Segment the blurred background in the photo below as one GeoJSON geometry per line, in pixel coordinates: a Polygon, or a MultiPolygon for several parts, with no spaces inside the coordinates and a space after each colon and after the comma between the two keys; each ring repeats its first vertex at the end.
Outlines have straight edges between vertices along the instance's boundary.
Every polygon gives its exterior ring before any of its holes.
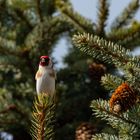
{"type": "Polygon", "coordinates": [[[105,125],[105,122],[94,117],[90,108],[90,104],[93,99],[109,99],[110,95],[103,87],[100,82],[102,76],[107,73],[110,73],[122,76],[113,66],[97,60],[94,60],[90,57],[82,53],[74,47],[71,39],[74,34],[86,32],[99,36],[119,44],[126,48],[131,50],[133,55],[139,55],[140,45],[140,4],[139,0],[119,0],[115,1],[105,0],[57,0],[0,0],[0,127],[1,135],[0,139],[5,140],[30,140],[31,138],[29,131],[31,123],[31,117],[33,100],[36,93],[35,88],[35,80],[34,76],[38,67],[39,57],[42,55],[48,55],[52,57],[57,74],[56,89],[57,102],[56,113],[55,134],[56,140],[74,140],[76,131],[82,123],[91,124],[96,132],[109,132],[116,133],[109,125],[105,125]]]}
{"type": "MultiPolygon", "coordinates": [[[[98,0],[86,0],[88,1],[82,0],[71,0],[71,4],[72,3],[75,10],[85,17],[90,19],[94,22],[98,21],[97,20],[97,14],[98,0]]],[[[123,10],[131,1],[132,0],[125,0],[123,1],[119,0],[115,1],[111,0],[109,9],[110,11],[109,16],[107,21],[106,30],[109,30],[109,28],[113,21],[123,10]]],[[[66,40],[63,36],[58,42],[58,44],[56,44],[56,49],[55,47],[53,54],[52,52],[53,57],[59,62],[56,64],[56,68],[60,68],[64,66],[63,62],[63,58],[67,53],[68,52],[67,50],[71,45],[70,43],[68,46],[67,38],[66,40]]],[[[136,18],[139,22],[140,20],[140,12],[139,9],[135,15],[135,20],[136,18]]],[[[134,50],[134,54],[136,55],[139,54],[139,46],[138,48],[134,50]]]]}

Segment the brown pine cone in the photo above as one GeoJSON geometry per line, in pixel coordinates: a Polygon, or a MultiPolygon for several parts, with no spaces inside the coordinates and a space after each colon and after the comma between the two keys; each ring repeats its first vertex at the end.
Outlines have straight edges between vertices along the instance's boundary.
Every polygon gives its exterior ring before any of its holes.
{"type": "Polygon", "coordinates": [[[100,77],[104,75],[106,71],[106,67],[102,64],[93,63],[91,64],[90,64],[88,69],[90,78],[94,80],[99,80],[102,78],[100,77]]]}
{"type": "Polygon", "coordinates": [[[75,140],[91,140],[93,134],[95,134],[95,129],[92,124],[91,124],[87,122],[84,122],[82,123],[77,127],[75,136],[75,140]]]}
{"type": "Polygon", "coordinates": [[[137,96],[136,92],[134,92],[132,88],[126,83],[122,83],[115,91],[112,95],[109,102],[110,106],[110,107],[111,112],[113,112],[117,114],[124,112],[131,108],[136,102],[137,100],[137,96]]]}

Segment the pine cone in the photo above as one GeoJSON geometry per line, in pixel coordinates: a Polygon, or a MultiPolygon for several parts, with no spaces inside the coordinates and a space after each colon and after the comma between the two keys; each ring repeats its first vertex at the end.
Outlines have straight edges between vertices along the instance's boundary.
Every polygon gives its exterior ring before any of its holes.
{"type": "Polygon", "coordinates": [[[93,125],[89,124],[91,123],[85,122],[83,123],[82,123],[77,127],[76,131],[75,140],[91,140],[93,134],[95,134],[95,127],[94,129],[93,125]]]}
{"type": "Polygon", "coordinates": [[[136,102],[137,98],[137,95],[130,86],[126,83],[122,83],[115,91],[112,95],[109,102],[110,106],[111,113],[112,112],[113,112],[117,114],[124,112],[131,108],[136,102]]]}
{"type": "Polygon", "coordinates": [[[104,65],[95,63],[93,63],[89,65],[89,70],[88,68],[90,78],[94,80],[99,80],[102,78],[100,77],[104,75],[106,71],[106,67],[104,65]]]}

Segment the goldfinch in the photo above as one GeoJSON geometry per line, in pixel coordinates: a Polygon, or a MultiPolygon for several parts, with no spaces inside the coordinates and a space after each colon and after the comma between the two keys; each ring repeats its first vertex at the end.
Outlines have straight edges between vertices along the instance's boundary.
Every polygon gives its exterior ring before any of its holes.
{"type": "Polygon", "coordinates": [[[46,94],[53,98],[55,98],[55,84],[56,74],[54,69],[53,68],[53,64],[51,59],[47,56],[41,56],[40,59],[38,71],[37,71],[35,76],[36,82],[36,90],[37,94],[45,93],[46,94]]]}

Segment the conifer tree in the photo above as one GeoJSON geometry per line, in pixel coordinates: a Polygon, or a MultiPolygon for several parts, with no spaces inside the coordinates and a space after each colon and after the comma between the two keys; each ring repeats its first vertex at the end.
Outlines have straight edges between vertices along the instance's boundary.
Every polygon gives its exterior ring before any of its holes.
{"type": "Polygon", "coordinates": [[[24,0],[1,0],[0,3],[0,82],[0,131],[3,131],[12,134],[14,140],[31,139],[29,134],[29,130],[31,123],[31,118],[33,101],[35,94],[35,80],[34,76],[38,66],[39,57],[42,55],[51,55],[53,49],[59,38],[64,32],[69,31],[70,27],[63,21],[60,15],[53,15],[56,11],[54,4],[54,0],[32,0],[28,1],[24,0]]]}
{"type": "MultiPolygon", "coordinates": [[[[24,0],[1,0],[0,3],[0,73],[0,131],[4,131],[13,134],[14,140],[31,139],[28,129],[31,124],[35,127],[32,132],[34,138],[34,133],[38,132],[47,139],[52,139],[53,133],[46,136],[51,128],[53,127],[49,125],[53,116],[48,113],[52,111],[50,106],[43,112],[49,102],[43,102],[46,100],[37,97],[34,104],[33,114],[32,111],[33,102],[35,95],[35,83],[34,76],[37,69],[39,56],[43,54],[51,55],[56,44],[62,35],[64,35],[71,41],[68,41],[90,55],[85,55],[79,51],[76,47],[72,47],[64,60],[67,67],[59,70],[57,77],[57,94],[58,100],[55,112],[56,116],[55,120],[55,139],[59,140],[73,140],[75,136],[75,130],[79,131],[80,128],[86,128],[87,132],[86,138],[94,134],[93,139],[99,139],[104,137],[105,139],[130,138],[128,137],[138,139],[139,117],[139,107],[137,102],[137,98],[139,93],[139,87],[137,83],[139,82],[139,58],[132,56],[130,51],[126,49],[131,50],[140,44],[140,25],[138,21],[134,20],[134,17],[139,8],[139,0],[133,0],[121,13],[112,24],[109,31],[105,30],[109,13],[109,0],[99,0],[97,23],[90,20],[76,12],[69,0],[32,0],[28,1],[24,0]],[[48,117],[50,120],[45,119],[42,121],[44,128],[48,128],[46,132],[38,131],[39,125],[37,113],[44,113],[43,116],[48,117]],[[112,134],[103,133],[95,135],[95,132],[102,132],[104,129],[101,120],[95,117],[98,116],[110,124],[104,127],[108,129],[113,126],[112,134]],[[114,91],[109,101],[102,100],[108,98],[107,90],[114,91]],[[118,70],[123,70],[124,75],[119,75],[118,70]],[[42,109],[37,105],[44,103],[42,109]],[[125,106],[126,102],[131,98],[130,102],[125,106]],[[90,120],[94,125],[90,127],[90,120]],[[93,133],[89,130],[90,128],[94,129],[93,133]],[[92,116],[91,108],[95,114],[92,116]],[[91,102],[91,107],[90,109],[89,106],[91,102]],[[78,31],[80,34],[76,35],[78,31]],[[32,113],[34,117],[32,120],[32,113]],[[71,39],[73,36],[73,42],[71,39]]],[[[77,137],[81,138],[79,132],[77,137]]]]}
{"type": "Polygon", "coordinates": [[[48,94],[42,93],[40,94],[38,94],[35,99],[34,103],[34,107],[32,115],[32,123],[31,132],[30,134],[32,135],[32,139],[35,140],[53,140],[54,138],[54,124],[53,124],[55,119],[54,116],[54,114],[55,104],[53,100],[51,100],[50,96],[46,95],[48,94]]]}
{"type": "Polygon", "coordinates": [[[139,62],[139,57],[133,56],[130,50],[126,49],[119,45],[109,41],[104,40],[103,38],[98,38],[100,37],[83,33],[85,34],[74,35],[73,40],[74,44],[82,51],[90,55],[95,58],[101,59],[103,61],[114,64],[117,69],[123,71],[123,79],[118,76],[108,74],[102,77],[102,84],[107,88],[105,89],[110,90],[113,92],[109,100],[109,101],[104,100],[100,99],[96,100],[92,100],[91,107],[95,115],[95,116],[100,117],[102,120],[106,120],[108,124],[109,124],[114,128],[116,129],[117,133],[118,134],[104,133],[93,135],[92,139],[95,140],[103,139],[105,140],[110,139],[115,140],[119,139],[124,140],[136,139],[136,140],[140,138],[139,113],[140,106],[139,103],[139,77],[140,79],[139,71],[140,67],[139,62]]]}
{"type": "MultiPolygon", "coordinates": [[[[107,94],[107,90],[100,84],[101,77],[105,74],[110,78],[110,75],[108,76],[108,73],[124,78],[119,72],[117,68],[115,67],[114,63],[109,63],[105,60],[98,58],[100,53],[102,53],[99,48],[98,52],[94,54],[94,52],[87,48],[87,44],[84,49],[80,43],[81,49],[85,50],[91,55],[85,55],[78,50],[74,47],[69,49],[69,53],[64,59],[64,63],[69,66],[61,70],[58,74],[61,78],[57,77],[62,80],[60,80],[60,93],[62,94],[60,100],[63,100],[60,102],[65,102],[65,104],[60,104],[59,109],[63,107],[62,113],[64,112],[66,119],[62,118],[57,118],[60,122],[60,126],[64,129],[63,134],[70,139],[74,139],[74,135],[76,128],[79,128],[83,122],[92,122],[95,128],[97,128],[96,132],[107,131],[111,131],[112,133],[116,133],[115,129],[113,129],[108,125],[103,124],[105,121],[100,122],[100,119],[91,115],[92,113],[89,109],[89,105],[93,99],[101,98],[102,99],[109,99],[110,93],[107,94]],[[106,126],[104,130],[102,126],[106,126]],[[93,57],[92,52],[95,56],[97,57],[93,57]],[[63,125],[61,123],[63,119],[63,125]],[[71,132],[71,135],[67,134],[71,132]],[[72,82],[67,82],[70,80],[72,82]],[[69,130],[68,132],[64,130],[69,130]],[[67,77],[64,76],[67,75],[67,77]]],[[[106,30],[107,21],[110,13],[109,9],[110,3],[108,0],[100,0],[98,5],[97,14],[98,12],[97,22],[92,21],[84,17],[77,12],[73,7],[71,3],[67,3],[61,0],[56,0],[56,5],[58,9],[62,15],[64,20],[74,28],[72,35],[78,32],[83,34],[83,33],[89,33],[89,35],[97,35],[104,38],[107,41],[111,41],[131,50],[132,50],[139,45],[139,22],[135,20],[134,16],[137,12],[139,8],[139,1],[135,0],[130,2],[118,16],[111,25],[109,30],[106,30]]],[[[116,87],[122,84],[122,80],[118,78],[119,84],[115,85],[111,85],[116,87]]],[[[73,44],[77,46],[79,40],[73,44]]],[[[102,57],[107,58],[108,56],[103,54],[102,57]]],[[[107,81],[103,76],[101,80],[107,81]]],[[[110,86],[110,91],[115,89],[110,86]]],[[[57,134],[61,135],[62,130],[57,134]]],[[[110,56],[108,59],[111,61],[112,59],[110,56]]],[[[104,82],[105,87],[107,82],[104,82]]],[[[110,49],[111,53],[112,51],[111,47],[110,49]]],[[[114,82],[114,79],[111,80],[114,82]]]]}

